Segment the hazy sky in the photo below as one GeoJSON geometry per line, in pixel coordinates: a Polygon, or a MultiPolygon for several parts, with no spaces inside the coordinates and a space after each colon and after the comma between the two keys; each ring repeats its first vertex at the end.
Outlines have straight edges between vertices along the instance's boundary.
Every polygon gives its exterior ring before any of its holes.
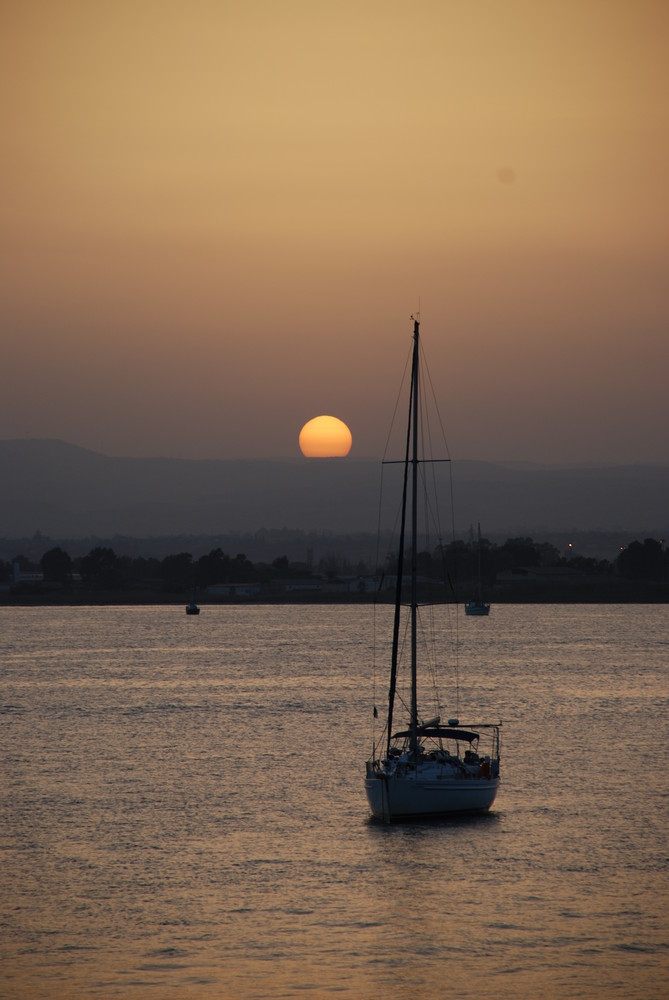
{"type": "Polygon", "coordinates": [[[669,461],[669,117],[669,4],[662,0],[161,0],[4,0],[0,10],[0,246],[0,318],[3,347],[0,437],[55,437],[115,455],[298,457],[301,424],[323,412],[339,417],[352,428],[354,457],[381,455],[411,337],[410,315],[420,304],[424,342],[453,457],[546,461],[669,461]]]}

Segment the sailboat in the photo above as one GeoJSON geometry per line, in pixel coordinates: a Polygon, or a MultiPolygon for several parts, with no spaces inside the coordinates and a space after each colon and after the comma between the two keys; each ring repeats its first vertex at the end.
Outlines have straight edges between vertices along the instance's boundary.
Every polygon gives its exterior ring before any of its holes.
{"type": "Polygon", "coordinates": [[[195,595],[196,591],[195,585],[192,590],[192,594],[191,599],[186,606],[186,615],[200,615],[200,608],[197,603],[195,595]]]}
{"type": "Polygon", "coordinates": [[[465,603],[465,613],[470,616],[485,616],[489,615],[490,609],[490,604],[483,601],[482,594],[481,569],[481,541],[480,522],[478,525],[478,584],[477,599],[465,603]]]}
{"type": "Polygon", "coordinates": [[[365,788],[372,816],[385,822],[406,821],[488,811],[494,802],[500,782],[500,723],[461,724],[459,718],[451,717],[443,724],[440,713],[424,720],[419,710],[419,676],[418,653],[419,613],[417,569],[419,457],[420,379],[419,319],[413,318],[413,351],[399,537],[399,544],[387,719],[380,740],[374,740],[371,757],[366,764],[365,788]],[[398,731],[394,731],[395,702],[405,703],[398,693],[398,670],[401,650],[408,648],[410,663],[410,694],[406,699],[408,718],[398,731]],[[410,531],[410,562],[409,601],[404,600],[403,575],[405,536],[410,531]],[[402,639],[408,632],[408,643],[402,639]]]}

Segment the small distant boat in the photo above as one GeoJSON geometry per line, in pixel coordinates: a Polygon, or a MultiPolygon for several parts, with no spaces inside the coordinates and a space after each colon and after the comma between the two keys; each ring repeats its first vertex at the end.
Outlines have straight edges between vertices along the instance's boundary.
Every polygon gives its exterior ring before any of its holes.
{"type": "MultiPolygon", "coordinates": [[[[393,627],[387,721],[379,740],[374,740],[371,759],[366,762],[365,788],[372,816],[385,822],[446,817],[466,813],[484,813],[493,805],[500,782],[500,723],[461,724],[456,716],[443,724],[439,714],[425,720],[419,713],[418,658],[420,647],[422,683],[433,691],[437,688],[426,681],[430,673],[429,655],[423,627],[422,606],[418,599],[417,575],[419,482],[426,485],[418,466],[427,460],[419,457],[419,428],[423,426],[419,398],[419,321],[414,318],[413,355],[399,539],[394,623],[393,627]],[[411,564],[409,601],[403,594],[403,574],[405,537],[412,536],[408,552],[411,564]],[[394,731],[394,709],[397,703],[406,707],[408,719],[399,731],[394,731]],[[406,682],[400,672],[405,652],[408,661],[406,682]],[[479,743],[486,736],[485,750],[479,743]]],[[[438,698],[433,707],[440,709],[438,698]]],[[[429,505],[420,503],[422,511],[429,505]]]]}
{"type": "Polygon", "coordinates": [[[480,601],[474,600],[465,604],[465,613],[469,616],[487,616],[490,612],[490,605],[480,601]]]}
{"type": "Polygon", "coordinates": [[[487,616],[490,612],[490,604],[483,601],[482,596],[481,567],[481,541],[480,522],[478,525],[478,588],[477,599],[465,603],[465,613],[470,616],[487,616]]]}
{"type": "Polygon", "coordinates": [[[200,609],[197,603],[195,597],[196,589],[197,588],[193,587],[192,594],[190,602],[186,606],[186,615],[200,615],[200,609]]]}

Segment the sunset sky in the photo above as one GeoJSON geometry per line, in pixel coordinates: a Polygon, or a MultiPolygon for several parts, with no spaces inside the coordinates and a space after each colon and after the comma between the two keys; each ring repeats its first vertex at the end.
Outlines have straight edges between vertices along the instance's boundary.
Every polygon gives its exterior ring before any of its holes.
{"type": "Polygon", "coordinates": [[[656,0],[208,0],[4,0],[0,13],[0,249],[0,325],[3,347],[0,438],[55,437],[112,455],[230,458],[299,457],[299,428],[317,414],[332,414],[346,422],[353,434],[352,457],[381,455],[412,334],[410,315],[420,307],[424,345],[454,458],[548,462],[669,462],[669,57],[669,3],[656,0]]]}

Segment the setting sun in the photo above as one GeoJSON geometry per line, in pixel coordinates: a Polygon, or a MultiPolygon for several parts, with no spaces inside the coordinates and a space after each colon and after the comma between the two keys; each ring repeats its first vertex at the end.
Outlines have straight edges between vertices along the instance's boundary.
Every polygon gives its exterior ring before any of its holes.
{"type": "Polygon", "coordinates": [[[347,425],[336,417],[321,415],[310,420],[303,427],[299,436],[299,446],[304,456],[309,458],[316,457],[343,457],[349,454],[352,443],[352,435],[347,425]]]}

